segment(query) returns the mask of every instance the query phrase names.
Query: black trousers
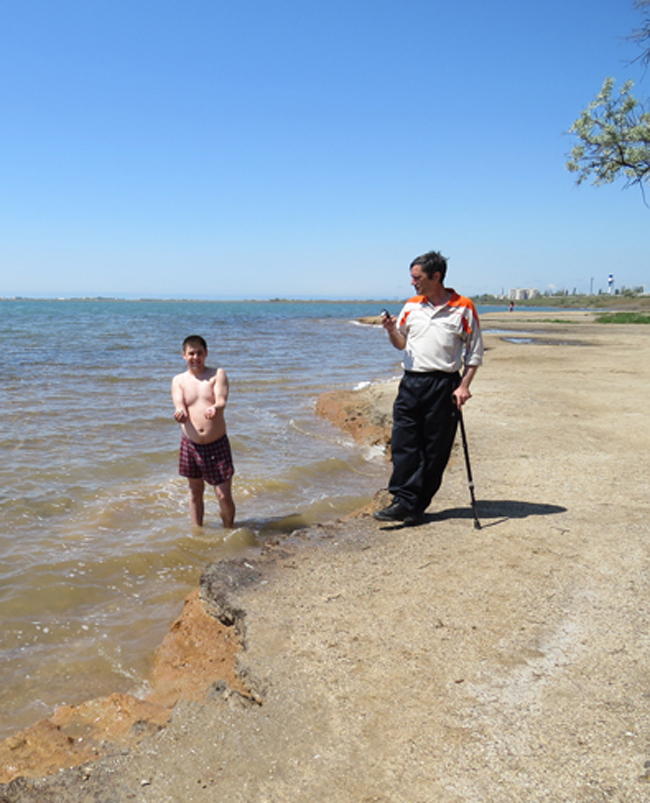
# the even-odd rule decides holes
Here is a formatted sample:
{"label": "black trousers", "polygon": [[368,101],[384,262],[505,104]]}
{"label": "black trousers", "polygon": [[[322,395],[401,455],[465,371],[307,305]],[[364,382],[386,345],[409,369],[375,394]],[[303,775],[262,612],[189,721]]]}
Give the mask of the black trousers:
{"label": "black trousers", "polygon": [[461,381],[458,373],[435,372],[427,373],[405,372],[400,384],[393,411],[394,416],[391,444],[393,468],[388,491],[410,511],[416,514],[424,513],[441,484],[443,475],[448,462],[457,429],[458,415],[452,394]]}

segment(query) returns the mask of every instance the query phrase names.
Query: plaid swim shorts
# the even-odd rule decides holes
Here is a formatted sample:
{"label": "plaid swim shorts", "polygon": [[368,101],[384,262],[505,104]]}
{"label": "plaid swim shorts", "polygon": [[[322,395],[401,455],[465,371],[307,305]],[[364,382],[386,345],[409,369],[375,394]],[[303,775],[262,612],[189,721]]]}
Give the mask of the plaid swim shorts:
{"label": "plaid swim shorts", "polygon": [[230,445],[227,435],[207,444],[196,444],[182,433],[179,456],[179,475],[189,478],[203,478],[209,485],[220,485],[233,477],[234,469]]}

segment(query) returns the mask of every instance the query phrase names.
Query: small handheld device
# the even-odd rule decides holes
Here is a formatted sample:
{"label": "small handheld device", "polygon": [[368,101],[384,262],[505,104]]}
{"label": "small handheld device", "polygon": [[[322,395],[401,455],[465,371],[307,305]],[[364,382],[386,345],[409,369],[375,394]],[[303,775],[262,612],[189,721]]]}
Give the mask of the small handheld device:
{"label": "small handheld device", "polygon": [[391,317],[391,315],[389,311],[385,308],[382,308],[380,314],[382,318],[387,318]]}

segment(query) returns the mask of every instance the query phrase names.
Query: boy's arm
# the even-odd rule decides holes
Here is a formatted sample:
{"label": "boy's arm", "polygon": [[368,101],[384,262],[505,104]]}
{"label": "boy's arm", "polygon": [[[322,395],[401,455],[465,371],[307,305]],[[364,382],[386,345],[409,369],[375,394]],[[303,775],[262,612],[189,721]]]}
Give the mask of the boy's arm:
{"label": "boy's arm", "polygon": [[223,412],[227,403],[229,391],[229,383],[225,371],[219,367],[215,376],[214,385],[214,404],[206,409],[206,418],[214,418],[219,411]]}
{"label": "boy's arm", "polygon": [[188,413],[185,403],[181,380],[182,375],[176,375],[172,381],[171,393],[173,402],[175,409],[174,416],[175,420],[181,423],[185,422],[188,418]]}

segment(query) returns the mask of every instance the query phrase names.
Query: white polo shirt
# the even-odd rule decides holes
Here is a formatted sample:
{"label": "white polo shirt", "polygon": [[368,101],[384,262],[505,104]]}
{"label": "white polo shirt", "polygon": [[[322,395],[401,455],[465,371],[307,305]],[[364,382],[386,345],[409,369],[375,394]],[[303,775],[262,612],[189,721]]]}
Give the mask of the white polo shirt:
{"label": "white polo shirt", "polygon": [[451,297],[445,305],[436,308],[424,295],[414,296],[406,302],[398,317],[397,328],[406,338],[403,361],[404,369],[417,372],[442,371],[451,373],[461,370],[463,366],[478,366],[482,364],[483,344],[477,311],[472,301],[449,288]]}

